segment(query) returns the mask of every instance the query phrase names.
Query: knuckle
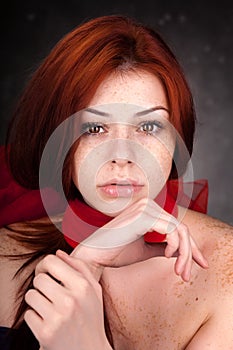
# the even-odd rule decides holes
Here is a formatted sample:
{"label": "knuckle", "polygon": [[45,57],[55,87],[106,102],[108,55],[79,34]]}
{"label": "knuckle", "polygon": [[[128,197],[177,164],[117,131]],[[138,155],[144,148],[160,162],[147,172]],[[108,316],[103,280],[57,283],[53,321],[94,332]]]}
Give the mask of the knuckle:
{"label": "knuckle", "polygon": [[36,289],[40,284],[40,282],[41,284],[44,278],[44,275],[46,274],[43,273],[39,273],[34,277],[33,281],[33,285]]}
{"label": "knuckle", "polygon": [[57,256],[50,254],[48,255],[42,260],[43,266],[47,267],[48,266],[54,263],[56,259],[56,257]]}
{"label": "knuckle", "polygon": [[177,249],[178,249],[179,245],[179,240],[178,236],[174,234],[171,234],[167,236],[167,242],[170,248]]}
{"label": "knuckle", "polygon": [[51,254],[47,255],[37,264],[37,265],[35,269],[35,273],[36,275],[42,270],[47,268],[52,264],[53,264],[56,258],[57,257]]}
{"label": "knuckle", "polygon": [[72,295],[68,294],[64,296],[63,303],[67,314],[68,313],[73,313],[73,312],[77,307],[77,301],[75,297]]}
{"label": "knuckle", "polygon": [[189,233],[189,230],[187,226],[188,225],[186,225],[182,223],[180,223],[178,227],[180,232],[186,235],[190,234]]}

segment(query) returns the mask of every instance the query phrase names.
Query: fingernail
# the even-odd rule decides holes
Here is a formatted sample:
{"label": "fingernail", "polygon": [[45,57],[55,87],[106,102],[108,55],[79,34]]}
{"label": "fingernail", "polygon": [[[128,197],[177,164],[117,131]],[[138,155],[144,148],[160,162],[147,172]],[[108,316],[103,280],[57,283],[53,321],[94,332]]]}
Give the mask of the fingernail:
{"label": "fingernail", "polygon": [[207,268],[209,267],[209,264],[207,260],[205,260],[207,259],[203,257],[203,261],[206,269]]}

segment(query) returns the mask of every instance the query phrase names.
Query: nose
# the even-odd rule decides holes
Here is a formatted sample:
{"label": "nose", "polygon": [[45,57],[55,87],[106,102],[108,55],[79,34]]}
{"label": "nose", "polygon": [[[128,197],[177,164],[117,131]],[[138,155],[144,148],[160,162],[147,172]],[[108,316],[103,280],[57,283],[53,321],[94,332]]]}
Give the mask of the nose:
{"label": "nose", "polygon": [[131,164],[132,162],[130,160],[126,159],[122,159],[118,158],[120,159],[114,159],[112,160],[112,164],[116,164],[121,167],[125,166],[127,164]]}
{"label": "nose", "polygon": [[109,141],[108,146],[106,150],[110,156],[109,159],[112,165],[124,166],[128,164],[129,165],[136,161],[136,155],[134,149],[135,144],[132,141],[123,139],[116,139]]}

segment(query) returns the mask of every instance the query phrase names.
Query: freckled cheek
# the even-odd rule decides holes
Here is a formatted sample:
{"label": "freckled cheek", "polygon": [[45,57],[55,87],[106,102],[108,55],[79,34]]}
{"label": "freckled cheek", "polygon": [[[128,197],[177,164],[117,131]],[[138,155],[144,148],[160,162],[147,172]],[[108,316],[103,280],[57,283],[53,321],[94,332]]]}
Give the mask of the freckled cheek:
{"label": "freckled cheek", "polygon": [[[164,138],[162,141],[157,138],[154,138],[142,136],[143,137],[138,137],[137,141],[140,145],[151,153],[156,161],[165,177],[168,177],[170,173],[172,165],[172,161],[175,145],[175,143],[172,138]],[[100,140],[92,138],[91,140],[89,139],[81,138],[78,146],[74,156],[73,165],[72,177],[75,185],[79,189],[78,183],[78,179],[81,165],[91,151],[93,151],[97,147],[96,152],[96,156],[98,159],[98,147],[101,143]],[[98,173],[97,178],[101,177],[105,173],[111,171],[111,167],[108,161],[101,170],[105,170]],[[89,167],[92,168],[92,163],[88,162]],[[87,167],[84,171],[88,171]]]}
{"label": "freckled cheek", "polygon": [[78,177],[81,165],[86,157],[93,147],[92,148],[88,142],[83,142],[82,139],[81,139],[79,144],[75,152],[74,157],[72,164],[72,178],[77,188],[78,186]]}
{"label": "freckled cheek", "polygon": [[143,147],[145,147],[153,156],[156,161],[160,166],[161,170],[162,169],[164,174],[167,174],[171,169],[173,157],[175,146],[175,140],[171,138],[167,139],[160,140],[155,138],[156,139],[152,139],[149,141],[145,141],[141,143]]}
{"label": "freckled cheek", "polygon": [[[81,138],[78,146],[75,152],[72,167],[72,177],[73,181],[77,188],[78,188],[78,181],[79,173],[81,170],[81,166],[88,156],[100,143],[97,139],[92,138],[94,139]],[[85,163],[88,164],[90,168],[94,165],[90,162]],[[95,152],[97,159],[98,157],[98,149],[97,148]],[[88,168],[82,169],[83,172],[84,170],[88,173]]]}

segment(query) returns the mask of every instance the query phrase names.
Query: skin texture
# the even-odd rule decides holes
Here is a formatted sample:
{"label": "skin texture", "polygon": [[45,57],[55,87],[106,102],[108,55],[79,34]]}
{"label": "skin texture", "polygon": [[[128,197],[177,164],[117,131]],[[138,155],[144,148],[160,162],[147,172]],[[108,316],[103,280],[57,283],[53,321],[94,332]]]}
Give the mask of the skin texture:
{"label": "skin texture", "polygon": [[[232,292],[232,260],[231,256],[232,238],[232,227],[208,216],[180,208],[179,217],[186,226],[209,262],[210,267],[206,270],[201,269],[196,263],[193,264],[191,278],[188,283],[183,282],[174,274],[173,269],[174,258],[169,259],[159,256],[163,245],[154,245],[154,253],[156,257],[120,268],[105,268],[102,277],[102,281],[104,288],[106,305],[114,340],[114,348],[122,350],[139,349],[213,349],[233,349]],[[130,73],[127,77],[110,78],[100,86],[91,104],[95,105],[113,102],[134,103],[149,107],[154,105],[154,101],[160,105],[167,107],[164,91],[158,79],[148,74],[135,75]],[[155,148],[155,144],[151,144],[151,150],[163,165],[164,173],[168,176],[168,170],[171,165],[171,157],[164,156],[164,148]],[[80,143],[80,148],[85,154],[88,144]],[[111,174],[113,168],[105,166],[105,174]],[[100,181],[102,173],[99,172]]]}
{"label": "skin texture", "polygon": [[[34,283],[35,289],[28,292],[25,298],[31,309],[25,313],[25,319],[39,341],[43,350],[76,349],[89,349],[104,350],[111,349],[104,333],[102,306],[103,298],[113,337],[114,350],[142,350],[157,349],[166,350],[233,349],[232,298],[233,289],[232,284],[233,267],[232,260],[232,227],[210,217],[180,208],[177,229],[167,237],[167,243],[146,245],[141,237],[127,245],[106,250],[88,248],[81,245],[69,256],[59,251],[55,256],[48,256],[37,265]],[[110,76],[99,88],[90,105],[98,105],[106,103],[127,103],[134,104],[147,108],[158,104],[168,107],[162,86],[157,78],[147,73],[138,72],[120,76]],[[140,196],[132,196],[130,205],[113,219],[107,229],[119,227],[125,222],[134,223],[137,215],[145,215],[143,222],[145,232],[151,228],[165,232],[170,219],[168,215],[161,220],[157,221],[155,227],[151,223],[155,209],[144,197],[148,189]],[[140,141],[152,151],[164,170],[164,178],[168,177],[171,167],[172,156],[163,156],[164,148],[155,141],[147,143],[147,136],[141,135]],[[108,178],[126,171],[132,171],[132,163],[116,162],[104,166],[97,175],[96,180],[97,185]],[[73,179],[80,191],[78,177],[79,167],[89,150],[94,147],[93,140],[88,137],[81,140],[74,161]],[[10,277],[7,281],[7,287],[14,292],[17,282],[11,279],[16,267],[11,264],[8,271]],[[10,308],[5,310],[1,323],[10,326]],[[206,265],[191,236],[209,262],[209,269],[203,269]],[[125,138],[131,137],[130,129],[124,128]],[[112,132],[117,134],[122,130],[119,125]],[[1,308],[6,299],[2,292]],[[112,198],[105,196],[103,200],[111,202]],[[59,283],[49,277],[47,273],[54,277]],[[143,173],[138,172],[143,182]],[[5,248],[9,243],[6,236]],[[178,256],[173,256],[178,248]],[[171,138],[171,148],[174,143]],[[189,275],[192,266],[191,278]]]}
{"label": "skin texture", "polygon": [[202,270],[194,263],[190,281],[186,283],[178,280],[176,276],[172,274],[172,259],[167,260],[162,257],[156,257],[140,263],[117,269],[105,269],[103,276],[104,284],[107,291],[106,304],[111,319],[116,349],[149,349],[153,348],[160,349],[233,349],[232,296],[233,287],[232,282],[232,227],[217,220],[188,210],[183,220],[188,226],[195,239],[209,261],[209,270]]}
{"label": "skin texture", "polygon": [[[116,123],[105,126],[103,121],[99,122],[99,116],[93,115],[87,119],[103,126],[93,133],[89,130],[80,139],[74,158],[73,171],[73,181],[85,199],[85,194],[79,182],[80,171],[89,174],[93,165],[92,161],[82,168],[83,161],[89,156],[90,151],[98,149],[98,146],[107,141],[119,138],[135,141],[151,153],[159,165],[160,170],[150,169],[148,176],[152,178],[153,182],[158,184],[155,193],[159,192],[167,180],[172,166],[172,157],[175,145],[175,138],[168,123],[169,118],[168,105],[164,89],[159,79],[150,73],[138,71],[125,74],[114,73],[102,82],[90,103],[90,107],[100,106],[118,103],[141,106],[139,107],[144,110],[159,106],[159,113],[163,116],[164,128],[159,133],[159,139],[155,135],[140,130],[140,126],[150,118],[150,114],[136,119],[135,125]],[[170,221],[171,217],[163,211],[161,221],[156,219],[161,208],[157,207],[152,199],[147,199],[150,188],[150,183],[136,162],[130,162],[126,159],[116,158],[99,165],[99,170],[94,178],[94,189],[97,193],[97,199],[94,203],[95,208],[100,210],[98,196],[107,203],[107,207],[111,207],[114,198],[101,192],[101,185],[112,179],[135,179],[143,185],[141,191],[130,196],[129,206],[123,201],[122,210],[118,210],[116,219],[105,227],[110,229],[118,227],[125,234],[120,227],[124,227],[124,223],[127,219],[130,225],[137,224],[128,228],[127,237],[133,236],[129,241],[135,240],[149,230],[155,229],[162,233],[167,232],[169,225],[175,226]],[[189,279],[192,255],[189,247],[194,247],[195,243],[189,238],[187,227],[176,222],[177,230],[171,235],[167,237],[168,246],[166,250],[166,257],[172,256],[179,247],[180,241],[186,242],[180,246],[180,257],[185,256],[183,260],[179,258],[176,265],[176,272],[183,275],[184,279]],[[97,264],[103,259],[102,264],[108,265],[107,258],[111,262],[119,252],[123,260],[122,248],[103,254],[90,252],[93,260],[96,256]],[[88,252],[79,247],[73,255],[85,260]],[[91,246],[99,246],[94,238],[98,233],[86,241]],[[113,246],[122,245],[123,240],[118,242],[114,241]],[[90,184],[87,189],[92,196],[93,190]],[[163,182],[157,181],[162,172]],[[201,261],[200,254],[197,253],[197,260]],[[119,202],[125,199],[118,195]],[[120,237],[120,232],[118,232],[115,236]],[[185,263],[187,268],[184,268]]]}
{"label": "skin texture", "polygon": [[[90,102],[90,106],[98,106],[94,109],[102,110],[105,105],[105,110],[113,110],[112,116],[105,119],[95,114],[89,114],[85,121],[97,123],[98,132],[93,132],[91,126],[88,130],[80,139],[74,158],[74,162],[73,179],[75,184],[89,204],[99,210],[101,210],[99,204],[100,198],[108,203],[108,207],[112,205],[112,200],[116,198],[103,191],[103,184],[105,184],[111,179],[116,179],[120,180],[128,179],[136,181],[142,186],[139,192],[133,193],[130,203],[131,204],[140,199],[147,197],[149,192],[151,192],[150,199],[155,198],[158,193],[162,188],[170,174],[173,154],[175,145],[175,138],[168,122],[169,118],[168,107],[163,87],[158,78],[146,72],[133,72],[125,74],[112,74],[100,85],[94,97]],[[94,160],[87,162],[87,165],[82,166],[84,161],[89,155],[92,150],[94,150],[96,159],[100,151],[102,156],[101,162],[94,165],[99,169],[95,176],[94,182],[96,187],[90,190],[90,184],[86,191],[92,192],[93,190],[97,192],[97,198],[92,202],[88,201],[83,190],[85,183],[81,186],[79,180],[80,174],[86,178],[88,173],[92,171]],[[144,116],[136,117],[132,121],[131,112],[121,119],[120,115],[121,109],[114,111],[114,103],[124,104],[122,108],[128,105],[135,106],[135,111],[146,110],[155,107],[159,107],[157,114],[165,127],[161,130],[153,124],[153,113],[149,113]],[[124,155],[134,152],[135,144],[139,146],[145,153],[144,157],[151,157],[154,161],[148,171],[144,173],[140,166],[140,162],[137,162],[137,155],[135,155],[136,160],[131,162],[127,158],[123,159]],[[121,147],[121,158],[117,158],[112,160],[108,160],[116,147]],[[148,120],[151,122],[150,126],[156,129],[154,133],[146,133],[142,128]],[[121,146],[117,143],[119,139],[130,143],[129,145]],[[109,140],[116,142],[109,151]],[[103,161],[104,157],[102,153],[106,153],[106,162]],[[107,144],[99,151],[99,146]],[[150,184],[149,178],[153,179]],[[115,215],[121,213],[119,210]],[[162,181],[157,182],[161,177]],[[130,142],[134,143],[131,147]],[[118,199],[120,202],[121,195]]]}

